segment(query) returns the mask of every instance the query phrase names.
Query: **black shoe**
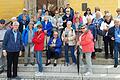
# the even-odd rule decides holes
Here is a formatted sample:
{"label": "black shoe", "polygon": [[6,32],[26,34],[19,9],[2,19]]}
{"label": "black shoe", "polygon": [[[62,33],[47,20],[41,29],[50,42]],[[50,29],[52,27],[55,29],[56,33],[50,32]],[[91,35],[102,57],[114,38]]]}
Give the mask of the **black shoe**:
{"label": "black shoe", "polygon": [[113,55],[112,57],[111,55],[111,59],[114,59]]}
{"label": "black shoe", "polygon": [[7,80],[12,80],[12,78],[7,78]]}
{"label": "black shoe", "polygon": [[98,52],[102,52],[102,49],[98,49]]}
{"label": "black shoe", "polygon": [[25,63],[24,66],[27,66],[29,64]]}
{"label": "black shoe", "polygon": [[44,65],[47,66],[51,64],[51,62],[47,63]]}
{"label": "black shoe", "polygon": [[33,67],[35,64],[35,62],[30,63]]}
{"label": "black shoe", "polygon": [[116,64],[115,63],[114,68],[117,68],[118,65]]}
{"label": "black shoe", "polygon": [[53,66],[57,66],[57,63],[54,63]]}
{"label": "black shoe", "polygon": [[105,56],[105,59],[108,59],[108,56]]}

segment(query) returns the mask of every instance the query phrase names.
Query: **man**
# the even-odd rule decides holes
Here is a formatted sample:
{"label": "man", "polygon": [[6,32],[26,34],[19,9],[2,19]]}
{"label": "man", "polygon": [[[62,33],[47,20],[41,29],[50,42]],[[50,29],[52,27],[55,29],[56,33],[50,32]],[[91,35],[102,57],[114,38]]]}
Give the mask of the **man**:
{"label": "man", "polygon": [[118,51],[120,54],[120,19],[115,19],[114,22],[115,25],[109,29],[108,34],[108,35],[113,42],[114,40],[114,67],[116,68],[118,65]]}
{"label": "man", "polygon": [[[18,78],[17,71],[18,61],[18,57],[22,55],[21,51],[22,49],[22,41],[20,32],[18,31],[19,23],[18,22],[14,22],[13,24],[13,28],[9,30],[6,31],[3,42],[3,55],[6,56],[7,56],[7,78],[9,79],[14,78]],[[12,74],[12,70],[11,72],[12,68],[11,70],[12,65],[13,63],[13,76]]]}
{"label": "man", "polygon": [[70,9],[66,9],[66,12],[64,16],[62,17],[63,21],[63,25],[64,29],[63,30],[66,28],[68,20],[69,21],[71,21],[72,23],[73,19],[73,18],[70,13]]}
{"label": "man", "polygon": [[61,39],[58,37],[58,32],[56,31],[54,31],[53,37],[49,40],[48,47],[47,60],[46,66],[50,64],[51,63],[50,59],[53,58],[54,58],[54,66],[58,65],[57,64],[57,60],[59,57],[61,53],[61,49],[62,43]]}
{"label": "man", "polygon": [[[32,65],[36,64],[34,62],[34,50],[31,49],[35,46],[34,45],[32,41],[34,34],[36,31],[36,30],[37,29],[33,28],[34,24],[34,22],[30,22],[28,26],[24,29],[22,35],[22,40],[25,48],[24,61],[25,64],[23,65],[26,66],[30,63]],[[29,56],[30,54],[30,58]]]}
{"label": "man", "polygon": [[70,14],[72,17],[73,19],[74,14],[74,10],[70,7],[70,3],[67,3],[66,6],[65,10],[64,8],[64,13],[66,13],[66,9],[70,9]]}
{"label": "man", "polygon": [[19,28],[19,30],[22,34],[23,29],[25,29],[29,23],[30,22],[30,18],[28,14],[27,13],[27,9],[25,8],[23,8],[23,13],[18,16],[18,22],[20,23]]}

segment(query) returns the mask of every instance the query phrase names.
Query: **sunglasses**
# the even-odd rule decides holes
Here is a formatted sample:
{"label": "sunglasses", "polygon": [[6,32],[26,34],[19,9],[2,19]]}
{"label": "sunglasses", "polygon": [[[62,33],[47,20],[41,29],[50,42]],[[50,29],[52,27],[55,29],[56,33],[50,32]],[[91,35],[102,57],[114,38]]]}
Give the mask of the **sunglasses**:
{"label": "sunglasses", "polygon": [[84,29],[86,28],[82,28],[80,29]]}

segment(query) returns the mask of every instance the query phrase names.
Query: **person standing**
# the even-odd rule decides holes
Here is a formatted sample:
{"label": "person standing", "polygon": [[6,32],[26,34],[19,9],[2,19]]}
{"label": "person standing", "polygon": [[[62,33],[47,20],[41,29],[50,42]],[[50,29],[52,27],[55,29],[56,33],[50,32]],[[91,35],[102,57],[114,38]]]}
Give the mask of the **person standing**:
{"label": "person standing", "polygon": [[[6,56],[7,56],[7,78],[18,78],[17,71],[18,61],[18,57],[22,55],[22,51],[21,51],[23,46],[22,43],[22,39],[21,34],[18,29],[19,25],[19,23],[17,22],[13,22],[13,26],[12,29],[6,31],[3,42],[3,55]],[[12,72],[12,63],[13,65],[13,75]]]}
{"label": "person standing", "polygon": [[112,42],[113,40],[114,44],[114,67],[116,68],[118,65],[118,51],[120,54],[120,19],[116,18],[114,21],[114,23],[115,25],[108,30],[108,35],[110,38]]}
{"label": "person standing", "polygon": [[[33,42],[32,44],[32,39],[34,35],[34,34],[36,31],[36,29],[34,27],[34,23],[32,22],[30,22],[28,26],[23,30],[22,37],[22,41],[25,48],[24,59],[24,66],[27,66],[30,61],[31,66],[32,65],[36,64],[34,62],[34,50],[33,52],[32,47],[34,47]],[[30,58],[29,56],[30,54]]]}
{"label": "person standing", "polygon": [[45,34],[42,30],[42,25],[38,25],[37,27],[38,29],[37,33],[36,31],[34,36],[32,40],[32,41],[34,44],[34,50],[36,54],[36,59],[38,66],[38,72],[34,74],[37,76],[42,75],[43,75],[42,71],[43,73],[42,59],[42,52],[44,49],[44,42]]}
{"label": "person standing", "polygon": [[86,67],[87,73],[86,71],[85,75],[89,75],[92,74],[92,66],[91,55],[93,51],[94,53],[94,44],[93,39],[94,39],[92,34],[90,30],[89,31],[85,25],[84,24],[81,28],[82,33],[79,38],[79,42],[78,40],[77,45],[79,45],[83,48],[80,49],[82,49],[82,53],[84,53],[86,58],[85,57],[86,61],[87,64]]}
{"label": "person standing", "polygon": [[[113,48],[114,50],[113,42],[108,35],[108,32],[109,28],[113,27],[114,25],[114,20],[112,19],[112,15],[109,13],[108,13],[105,15],[105,19],[102,23],[100,27],[100,30],[102,30],[104,34],[103,39],[104,43],[105,57],[107,60],[109,56],[109,50],[110,50],[110,56],[112,59],[113,57]],[[109,48],[111,49],[109,49],[108,50],[108,45],[111,46]]]}
{"label": "person standing", "polygon": [[76,38],[75,32],[71,26],[72,26],[72,22],[70,21],[68,21],[67,24],[67,26],[63,32],[62,36],[62,40],[64,45],[65,53],[65,61],[66,61],[65,65],[68,65],[66,66],[70,65],[70,63],[68,53],[68,52],[70,48],[72,58],[73,64],[76,64],[76,59],[74,53],[75,48]]}
{"label": "person standing", "polygon": [[22,34],[23,30],[24,29],[25,29],[29,23],[30,22],[30,18],[27,12],[28,10],[25,8],[23,8],[23,13],[18,16],[18,21],[20,25],[19,26],[19,30]]}

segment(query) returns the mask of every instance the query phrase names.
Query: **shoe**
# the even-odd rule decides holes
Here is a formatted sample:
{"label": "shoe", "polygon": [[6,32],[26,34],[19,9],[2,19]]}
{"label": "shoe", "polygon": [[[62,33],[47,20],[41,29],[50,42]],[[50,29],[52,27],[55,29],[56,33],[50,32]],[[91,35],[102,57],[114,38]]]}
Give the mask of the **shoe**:
{"label": "shoe", "polygon": [[37,76],[42,76],[43,74],[43,72],[38,72],[34,75]]}
{"label": "shoe", "polygon": [[98,52],[102,52],[102,49],[98,49]]}
{"label": "shoe", "polygon": [[35,64],[35,62],[30,63],[33,67]]}
{"label": "shoe", "polygon": [[118,65],[116,64],[115,63],[114,68],[117,68]]}
{"label": "shoe", "polygon": [[12,80],[12,78],[8,78],[5,80]]}
{"label": "shoe", "polygon": [[76,66],[76,63],[73,63],[70,65],[75,66]]}
{"label": "shoe", "polygon": [[91,75],[93,73],[89,72],[87,72],[83,75],[88,76],[86,75]]}
{"label": "shoe", "polygon": [[70,66],[70,64],[69,63],[65,63],[65,66]]}
{"label": "shoe", "polygon": [[114,58],[111,54],[111,59],[115,59]]}
{"label": "shoe", "polygon": [[25,63],[24,66],[27,66],[28,64],[29,63]]}
{"label": "shoe", "polygon": [[47,66],[51,64],[51,62],[47,63],[44,65]]}
{"label": "shoe", "polygon": [[57,66],[57,63],[54,63],[53,66]]}
{"label": "shoe", "polygon": [[108,56],[105,56],[105,59],[108,59]]}

